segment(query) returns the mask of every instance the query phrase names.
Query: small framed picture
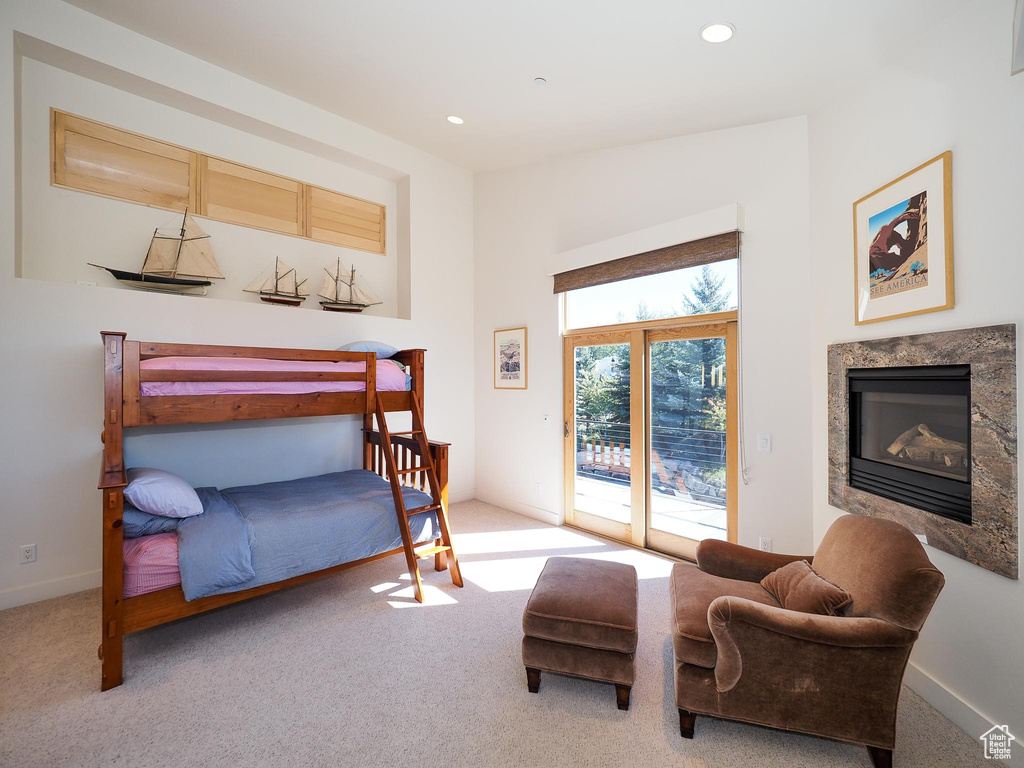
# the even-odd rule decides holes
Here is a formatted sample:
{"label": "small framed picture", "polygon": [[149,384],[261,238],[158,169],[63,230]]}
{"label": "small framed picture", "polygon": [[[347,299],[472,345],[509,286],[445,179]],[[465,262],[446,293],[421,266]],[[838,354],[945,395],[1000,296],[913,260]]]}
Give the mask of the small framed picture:
{"label": "small framed picture", "polygon": [[942,154],[882,187],[854,203],[855,295],[855,321],[858,325],[913,315],[950,309],[954,307],[954,288],[952,228],[951,150]]}
{"label": "small framed picture", "polygon": [[494,388],[499,389],[527,389],[527,327],[522,327],[494,331]]}

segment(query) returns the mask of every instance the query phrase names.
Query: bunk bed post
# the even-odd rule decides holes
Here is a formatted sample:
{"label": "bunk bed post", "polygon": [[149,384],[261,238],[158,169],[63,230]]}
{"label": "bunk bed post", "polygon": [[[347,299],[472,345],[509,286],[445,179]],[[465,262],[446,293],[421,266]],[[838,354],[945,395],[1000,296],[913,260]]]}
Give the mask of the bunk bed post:
{"label": "bunk bed post", "polygon": [[374,445],[371,441],[371,435],[374,429],[373,414],[364,414],[363,419],[363,469],[372,471],[376,471],[374,464]]}
{"label": "bunk bed post", "polygon": [[421,411],[424,407],[424,356],[425,350],[421,349],[415,349],[411,351],[411,358],[408,362],[411,376],[411,388],[419,400]]}
{"label": "bunk bed post", "polygon": [[[448,459],[449,443],[430,443],[430,451],[439,485],[439,493],[445,510],[449,510],[448,493]],[[443,571],[447,569],[447,561],[446,552],[435,553],[435,571]],[[436,545],[441,545],[443,540],[437,539]]]}
{"label": "bunk bed post", "polygon": [[107,690],[122,684],[123,614],[123,489],[127,483],[123,452],[123,359],[125,334],[121,332],[101,332],[104,348],[104,426],[102,434],[103,452],[99,486],[102,492],[103,539],[102,544],[102,613],[101,642],[99,653],[102,663],[101,690]]}
{"label": "bunk bed post", "polygon": [[376,354],[372,352],[366,353],[365,372],[365,392],[366,402],[364,414],[372,416],[376,409]]}

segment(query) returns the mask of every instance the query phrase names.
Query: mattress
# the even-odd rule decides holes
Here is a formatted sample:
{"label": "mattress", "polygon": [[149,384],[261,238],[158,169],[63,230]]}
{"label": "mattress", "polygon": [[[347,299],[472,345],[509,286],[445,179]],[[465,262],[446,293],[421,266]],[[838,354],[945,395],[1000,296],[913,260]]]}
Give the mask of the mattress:
{"label": "mattress", "polygon": [[181,581],[179,569],[177,533],[172,531],[124,540],[123,547],[124,560],[123,597],[128,598],[170,587],[179,585]]}
{"label": "mattress", "polygon": [[[328,381],[222,382],[150,381],[140,383],[140,395],[147,396],[261,394],[297,394],[365,391],[365,381]],[[218,357],[159,357],[140,361],[140,370],[178,371],[215,370],[221,371],[314,372],[363,372],[366,367],[360,362],[303,361]],[[410,389],[410,378],[397,362],[386,359],[377,361],[376,386],[377,391],[406,391]]]}
{"label": "mattress", "polygon": [[[187,599],[247,589],[377,555],[402,546],[402,539],[389,482],[368,470],[353,470],[307,478],[226,489],[200,489],[205,513],[185,520],[178,531],[138,537],[124,541],[124,594],[126,598],[181,584],[180,562],[186,562],[186,577],[195,572],[196,559],[205,560],[228,548],[229,542],[223,547],[209,546],[220,530],[214,525],[216,505],[231,504],[251,527],[250,547],[253,578],[226,586],[210,588],[188,582],[182,585]],[[408,521],[415,544],[430,542],[440,535],[435,511],[410,516]],[[407,510],[431,504],[431,496],[414,488],[402,487]],[[193,535],[178,539],[186,525],[194,528]]]}

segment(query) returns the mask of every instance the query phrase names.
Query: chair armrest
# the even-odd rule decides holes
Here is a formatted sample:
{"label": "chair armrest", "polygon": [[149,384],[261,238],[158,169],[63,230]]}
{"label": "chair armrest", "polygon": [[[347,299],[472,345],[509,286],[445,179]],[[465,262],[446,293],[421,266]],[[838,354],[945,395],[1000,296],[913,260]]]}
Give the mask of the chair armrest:
{"label": "chair armrest", "polygon": [[770,553],[719,540],[707,539],[699,544],[696,551],[697,564],[701,571],[720,577],[753,582],[759,582],[770,573],[794,561],[804,560],[811,564],[813,560],[813,555],[805,556]]}
{"label": "chair armrest", "polygon": [[823,645],[843,653],[855,649],[876,649],[909,648],[917,639],[918,633],[874,617],[849,617],[809,614],[762,604],[743,598],[724,596],[712,601],[708,611],[708,622],[717,649],[716,682],[719,692],[729,691],[739,682],[745,659],[749,663],[766,653],[765,648],[785,649],[779,657],[769,660],[768,664],[785,666],[785,659],[797,658],[814,646],[819,652]]}

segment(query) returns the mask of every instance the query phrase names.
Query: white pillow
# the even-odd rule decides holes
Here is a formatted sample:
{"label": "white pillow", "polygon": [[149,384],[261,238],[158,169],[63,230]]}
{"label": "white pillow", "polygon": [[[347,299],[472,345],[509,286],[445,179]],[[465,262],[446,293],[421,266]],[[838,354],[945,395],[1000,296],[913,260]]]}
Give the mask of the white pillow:
{"label": "white pillow", "polygon": [[124,490],[124,495],[136,508],[153,515],[174,518],[186,518],[203,513],[202,504],[195,490],[184,479],[166,471],[150,468],[132,468],[127,471],[128,484]]}

